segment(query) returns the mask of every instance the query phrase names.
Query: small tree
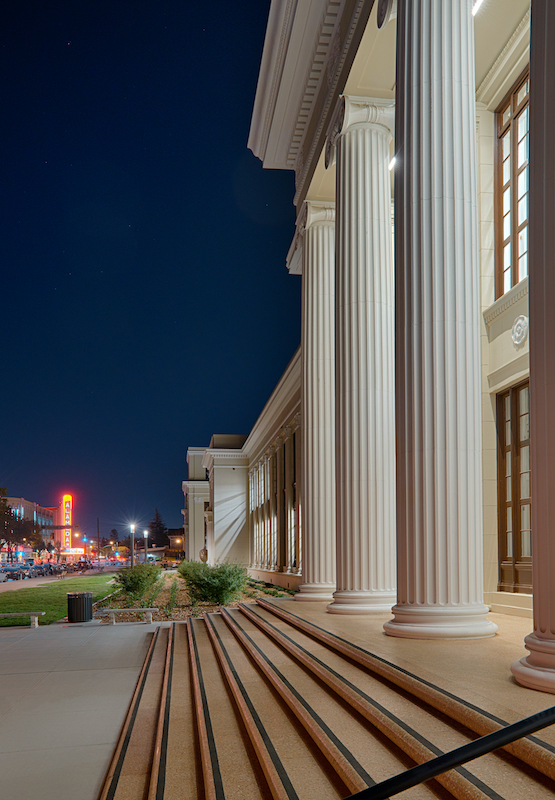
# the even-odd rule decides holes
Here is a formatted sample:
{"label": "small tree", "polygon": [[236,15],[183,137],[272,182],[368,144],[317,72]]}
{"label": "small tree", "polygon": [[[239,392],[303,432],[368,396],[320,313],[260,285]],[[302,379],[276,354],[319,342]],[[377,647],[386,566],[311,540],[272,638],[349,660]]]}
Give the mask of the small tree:
{"label": "small tree", "polygon": [[155,515],[149,524],[149,528],[151,536],[150,542],[160,548],[169,544],[169,540],[167,534],[167,528],[160,515],[157,509],[155,509]]}

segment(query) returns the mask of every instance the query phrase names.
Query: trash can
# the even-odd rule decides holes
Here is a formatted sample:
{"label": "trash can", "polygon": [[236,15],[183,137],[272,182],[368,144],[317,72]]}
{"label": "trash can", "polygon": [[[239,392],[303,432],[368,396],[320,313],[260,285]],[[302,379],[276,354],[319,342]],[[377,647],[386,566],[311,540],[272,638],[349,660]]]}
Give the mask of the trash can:
{"label": "trash can", "polygon": [[84,592],[80,593],[67,593],[68,603],[68,623],[87,622],[93,619],[92,596],[92,592]]}

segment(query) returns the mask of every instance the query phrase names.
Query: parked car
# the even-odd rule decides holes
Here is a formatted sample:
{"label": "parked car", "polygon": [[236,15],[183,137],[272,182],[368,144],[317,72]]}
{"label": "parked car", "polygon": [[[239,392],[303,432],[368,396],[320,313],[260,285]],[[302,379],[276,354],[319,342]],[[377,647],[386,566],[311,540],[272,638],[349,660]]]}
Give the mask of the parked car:
{"label": "parked car", "polygon": [[22,578],[29,578],[33,577],[32,570],[32,568],[27,564],[23,563],[18,565]]}
{"label": "parked car", "polygon": [[6,575],[8,580],[18,580],[23,579],[24,576],[22,572],[20,564],[7,564],[1,569]]}

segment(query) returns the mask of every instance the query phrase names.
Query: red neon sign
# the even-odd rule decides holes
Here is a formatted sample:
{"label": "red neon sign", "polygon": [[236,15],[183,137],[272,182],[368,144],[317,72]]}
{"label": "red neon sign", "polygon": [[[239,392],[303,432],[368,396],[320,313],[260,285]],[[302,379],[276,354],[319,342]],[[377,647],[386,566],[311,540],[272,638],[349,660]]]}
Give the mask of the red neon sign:
{"label": "red neon sign", "polygon": [[72,530],[72,496],[66,493],[63,497],[62,509],[63,517],[63,525],[68,527],[63,529],[63,549],[66,550],[72,547],[72,542],[71,538]]}

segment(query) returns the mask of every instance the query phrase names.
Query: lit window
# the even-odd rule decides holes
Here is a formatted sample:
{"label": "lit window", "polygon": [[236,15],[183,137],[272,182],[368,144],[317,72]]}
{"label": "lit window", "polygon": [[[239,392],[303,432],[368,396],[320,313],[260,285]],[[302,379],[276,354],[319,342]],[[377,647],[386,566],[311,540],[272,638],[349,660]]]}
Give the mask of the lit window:
{"label": "lit window", "polygon": [[528,159],[529,137],[529,76],[519,81],[516,87],[497,114],[496,222],[497,230],[497,242],[496,297],[500,297],[528,275],[529,164]]}
{"label": "lit window", "polygon": [[529,386],[526,382],[499,395],[497,401],[498,450],[499,570],[499,591],[532,592],[531,511],[530,427],[529,398]]}

